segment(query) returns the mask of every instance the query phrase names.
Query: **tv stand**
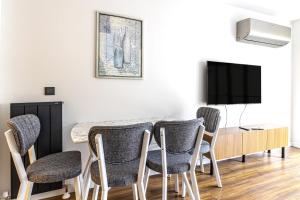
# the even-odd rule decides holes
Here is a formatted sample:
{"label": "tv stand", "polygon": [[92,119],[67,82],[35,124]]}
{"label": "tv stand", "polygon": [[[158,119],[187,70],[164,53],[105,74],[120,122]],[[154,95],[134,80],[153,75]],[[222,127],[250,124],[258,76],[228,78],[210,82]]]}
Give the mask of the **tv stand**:
{"label": "tv stand", "polygon": [[[254,153],[267,151],[270,156],[272,150],[277,148],[281,148],[281,157],[284,158],[286,157],[285,147],[288,146],[288,127],[284,126],[274,125],[254,125],[250,126],[242,127],[248,129],[248,130],[241,129],[241,127],[236,127],[220,128],[218,137],[216,142],[215,151],[215,155],[217,160],[224,160],[232,158],[242,157],[242,162],[246,162],[246,155],[252,154]],[[204,140],[210,142],[212,139],[212,135],[207,132],[204,136]],[[203,154],[208,158],[210,158],[210,153]]]}

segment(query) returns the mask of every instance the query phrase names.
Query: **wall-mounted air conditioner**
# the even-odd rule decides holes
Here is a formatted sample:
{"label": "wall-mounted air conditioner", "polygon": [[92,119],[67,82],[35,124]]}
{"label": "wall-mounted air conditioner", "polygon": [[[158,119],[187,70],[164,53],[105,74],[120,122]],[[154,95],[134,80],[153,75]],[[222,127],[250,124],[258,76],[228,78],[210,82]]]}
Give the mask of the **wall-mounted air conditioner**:
{"label": "wall-mounted air conditioner", "polygon": [[237,41],[243,42],[260,45],[276,48],[276,47],[280,47],[285,45],[289,43],[291,39],[291,28],[289,27],[284,26],[271,23],[255,19],[249,18],[244,20],[237,22]]}

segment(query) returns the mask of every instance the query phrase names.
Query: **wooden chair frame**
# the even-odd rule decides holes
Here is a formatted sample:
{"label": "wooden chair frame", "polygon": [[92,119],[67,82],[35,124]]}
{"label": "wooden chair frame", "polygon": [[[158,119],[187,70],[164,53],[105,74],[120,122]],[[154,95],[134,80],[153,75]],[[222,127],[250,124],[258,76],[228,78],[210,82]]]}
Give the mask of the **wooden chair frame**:
{"label": "wooden chair frame", "polygon": [[[15,139],[11,130],[5,131],[5,135],[8,145],[10,151],[15,165],[18,176],[21,184],[18,193],[17,200],[30,200],[33,186],[34,183],[28,180],[27,174],[23,163],[22,158],[18,150],[18,148]],[[76,196],[76,200],[80,200],[82,199],[81,188],[81,175],[80,175],[74,178],[74,187]],[[34,146],[33,144],[32,146],[28,151],[30,164],[31,164],[36,161],[36,156]]]}
{"label": "wooden chair frame", "polygon": [[[209,142],[211,147],[210,148],[209,154],[211,161],[211,162],[213,169],[213,174],[215,177],[217,182],[217,186],[221,188],[222,188],[222,184],[221,179],[219,172],[219,171],[215,154],[215,147],[218,135],[219,127],[219,125],[211,138],[209,135],[208,137],[210,137],[210,141],[207,142]],[[201,172],[204,172],[203,159],[203,155],[201,155],[200,158],[200,168]]]}
{"label": "wooden chair frame", "polygon": [[[96,158],[89,144],[89,153],[90,151],[89,157],[84,170],[83,175],[83,200],[87,200],[88,198],[89,191],[91,183],[91,176],[90,167],[93,162]],[[95,184],[94,187],[95,195],[98,196],[99,187]],[[94,197],[93,198],[94,200]]]}
{"label": "wooden chair frame", "polygon": [[[213,169],[213,175],[214,175],[216,179],[217,185],[220,188],[222,188],[222,184],[217,163],[217,161],[215,155],[215,147],[217,139],[219,128],[219,124],[215,132],[211,134],[214,136],[210,136],[206,134],[204,136],[204,140],[210,143],[210,149],[209,154],[211,161],[211,162]],[[204,173],[203,156],[200,152],[199,161],[200,159],[200,171]],[[179,188],[178,177],[179,176],[175,177],[175,191],[178,192],[179,192]],[[184,198],[186,194],[185,188],[185,184],[183,182],[182,185],[182,197]]]}

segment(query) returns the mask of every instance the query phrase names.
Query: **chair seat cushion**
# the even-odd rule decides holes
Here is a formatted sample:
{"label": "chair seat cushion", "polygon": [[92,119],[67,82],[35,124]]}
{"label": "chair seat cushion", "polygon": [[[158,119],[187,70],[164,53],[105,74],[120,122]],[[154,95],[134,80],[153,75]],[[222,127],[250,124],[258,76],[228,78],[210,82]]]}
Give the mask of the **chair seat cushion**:
{"label": "chair seat cushion", "polygon": [[200,153],[203,153],[201,154],[206,153],[210,151],[210,144],[206,141],[203,140],[201,146]]}
{"label": "chair seat cushion", "polygon": [[[122,163],[114,164],[106,164],[106,171],[107,175],[108,187],[119,187],[131,185],[136,182],[137,182],[139,165],[139,159],[138,159],[131,161]],[[99,185],[101,184],[100,179],[100,175],[99,170],[98,161],[94,161],[91,166],[91,175],[92,179],[95,183]]]}
{"label": "chair seat cushion", "polygon": [[36,183],[50,183],[57,182],[69,179],[74,178],[81,174],[81,153],[78,151],[67,151],[69,152],[64,152],[48,155],[39,159],[27,167],[27,174],[29,181]]}
{"label": "chair seat cushion", "polygon": [[[167,153],[167,173],[170,174],[176,174],[186,172],[190,170],[190,163],[192,156],[191,154],[187,153],[177,154]],[[152,151],[148,152],[147,167],[154,171],[162,173],[162,167],[161,154],[161,150],[154,150],[156,151]]]}

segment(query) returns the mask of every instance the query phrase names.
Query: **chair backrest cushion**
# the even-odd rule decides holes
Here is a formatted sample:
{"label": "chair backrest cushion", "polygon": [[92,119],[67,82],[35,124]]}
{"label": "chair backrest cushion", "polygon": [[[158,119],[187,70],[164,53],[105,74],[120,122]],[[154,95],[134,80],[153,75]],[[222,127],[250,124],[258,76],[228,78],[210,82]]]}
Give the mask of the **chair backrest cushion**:
{"label": "chair backrest cushion", "polygon": [[8,126],[11,130],[14,136],[19,152],[22,156],[24,156],[28,150],[34,144],[38,137],[40,132],[40,128],[41,128],[39,119],[36,115],[28,114],[26,115],[22,115],[15,117],[11,118],[7,123]]}
{"label": "chair backrest cushion", "polygon": [[197,118],[202,118],[204,119],[204,123],[205,129],[207,132],[214,133],[216,132],[219,126],[220,119],[221,119],[220,115],[220,111],[218,109],[207,107],[200,107],[197,112]]}
{"label": "chair backrest cushion", "polygon": [[160,121],[155,124],[154,129],[154,136],[157,143],[161,148],[160,131],[160,129],[163,128],[165,129],[165,135],[166,151],[170,153],[177,154],[188,152],[189,152],[194,148],[198,133],[200,125],[203,123],[203,119],[192,119],[194,120],[180,121]]}
{"label": "chair backrest cushion", "polygon": [[142,148],[144,133],[145,130],[152,132],[153,127],[152,123],[140,123],[138,124],[129,125],[123,126],[96,126],[91,128],[89,132],[89,144],[91,148],[95,155],[97,155],[96,147],[95,138],[97,134],[102,134],[102,139],[103,143],[104,153],[106,163],[116,164],[117,163],[121,163],[134,160],[140,158]]}

